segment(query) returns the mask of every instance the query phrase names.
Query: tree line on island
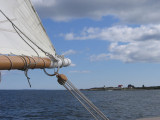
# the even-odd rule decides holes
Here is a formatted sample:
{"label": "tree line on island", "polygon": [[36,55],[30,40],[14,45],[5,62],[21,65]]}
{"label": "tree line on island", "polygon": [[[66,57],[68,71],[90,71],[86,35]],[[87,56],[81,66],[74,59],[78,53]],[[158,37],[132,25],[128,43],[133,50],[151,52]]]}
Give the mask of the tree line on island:
{"label": "tree line on island", "polygon": [[94,91],[98,90],[96,91],[101,90],[155,90],[160,89],[160,86],[149,86],[149,87],[142,85],[142,87],[135,87],[134,85],[130,84],[129,83],[127,87],[123,87],[123,85],[119,85],[116,87],[106,87],[105,85],[102,87],[97,87],[86,89],[80,89],[83,90]]}

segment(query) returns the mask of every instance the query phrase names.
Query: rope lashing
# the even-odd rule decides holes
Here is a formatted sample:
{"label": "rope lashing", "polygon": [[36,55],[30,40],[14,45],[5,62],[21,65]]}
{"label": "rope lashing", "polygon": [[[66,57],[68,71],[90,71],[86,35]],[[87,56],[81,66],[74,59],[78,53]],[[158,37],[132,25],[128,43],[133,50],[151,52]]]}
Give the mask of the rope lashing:
{"label": "rope lashing", "polygon": [[[34,62],[34,67],[31,69],[34,69],[36,67],[37,63],[33,57],[29,57],[31,58],[32,58],[32,59]],[[39,58],[38,57],[38,59],[39,59]],[[38,61],[39,63],[39,60]],[[43,59],[43,61],[44,61],[44,60]]]}
{"label": "rope lashing", "polygon": [[[20,57],[24,59],[25,66],[24,64],[24,69],[23,70],[28,82],[28,83],[31,88],[30,77],[28,77],[28,70],[31,64],[31,62],[30,57],[26,56],[22,56]],[[29,65],[28,63],[26,58],[28,58],[29,62]]]}
{"label": "rope lashing", "polygon": [[2,56],[6,57],[10,62],[10,68],[7,70],[11,70],[13,65],[12,62],[8,56],[4,55]]}
{"label": "rope lashing", "polygon": [[96,120],[109,120],[94,104],[81,92],[70,82],[64,74],[57,74],[58,82],[61,86],[62,85],[75,97],[82,105],[94,118]]}

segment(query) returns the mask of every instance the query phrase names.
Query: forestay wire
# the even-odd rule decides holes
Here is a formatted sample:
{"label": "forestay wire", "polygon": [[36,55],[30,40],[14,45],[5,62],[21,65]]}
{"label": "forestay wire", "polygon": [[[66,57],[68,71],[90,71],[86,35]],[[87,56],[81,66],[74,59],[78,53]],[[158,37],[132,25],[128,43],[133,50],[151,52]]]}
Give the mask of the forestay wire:
{"label": "forestay wire", "polygon": [[108,120],[110,119],[106,117],[93,103],[81,92],[62,74],[58,74],[60,75],[57,75],[58,79],[58,82],[62,85],[76,98],[89,113],[93,116],[95,120]]}

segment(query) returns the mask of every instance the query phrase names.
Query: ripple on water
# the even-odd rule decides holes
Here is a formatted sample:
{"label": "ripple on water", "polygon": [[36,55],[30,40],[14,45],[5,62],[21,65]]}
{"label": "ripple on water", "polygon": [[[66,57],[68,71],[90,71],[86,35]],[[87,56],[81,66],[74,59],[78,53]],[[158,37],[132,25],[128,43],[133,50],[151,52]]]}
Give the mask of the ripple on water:
{"label": "ripple on water", "polygon": [[[66,91],[61,91],[63,90],[58,91],[46,90],[45,91],[41,90],[0,90],[0,120],[12,120],[16,119],[17,120],[93,120],[89,113],[81,106],[81,104]],[[139,118],[156,116],[160,116],[159,104],[160,106],[160,90],[151,90],[147,91],[83,91],[86,96],[101,110],[112,120],[134,120]]]}

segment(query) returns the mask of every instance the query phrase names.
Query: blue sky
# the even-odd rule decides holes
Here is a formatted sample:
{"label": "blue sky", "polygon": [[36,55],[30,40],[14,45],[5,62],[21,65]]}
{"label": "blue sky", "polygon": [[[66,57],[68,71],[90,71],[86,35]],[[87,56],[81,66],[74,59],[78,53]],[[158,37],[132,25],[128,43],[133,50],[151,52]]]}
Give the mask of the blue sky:
{"label": "blue sky", "polygon": [[[141,86],[144,84],[145,86],[160,85],[160,73],[159,75],[160,67],[160,37],[159,10],[160,10],[158,5],[159,1],[154,0],[150,1],[145,0],[141,1],[136,0],[132,1],[116,0],[117,1],[101,0],[83,0],[79,1],[75,0],[32,0],[33,3],[52,42],[58,54],[63,54],[72,60],[72,66],[60,69],[60,72],[68,76],[69,80],[75,84],[79,88],[86,88],[106,86],[117,86],[121,84],[125,86],[132,84],[136,86]],[[22,71],[2,71],[2,81],[0,85],[0,89],[30,89],[26,79]],[[58,84],[55,77],[49,77],[44,74],[42,70],[30,70],[29,75],[31,79],[32,89],[63,89],[63,87]],[[49,72],[53,72],[52,70],[48,70]]]}

